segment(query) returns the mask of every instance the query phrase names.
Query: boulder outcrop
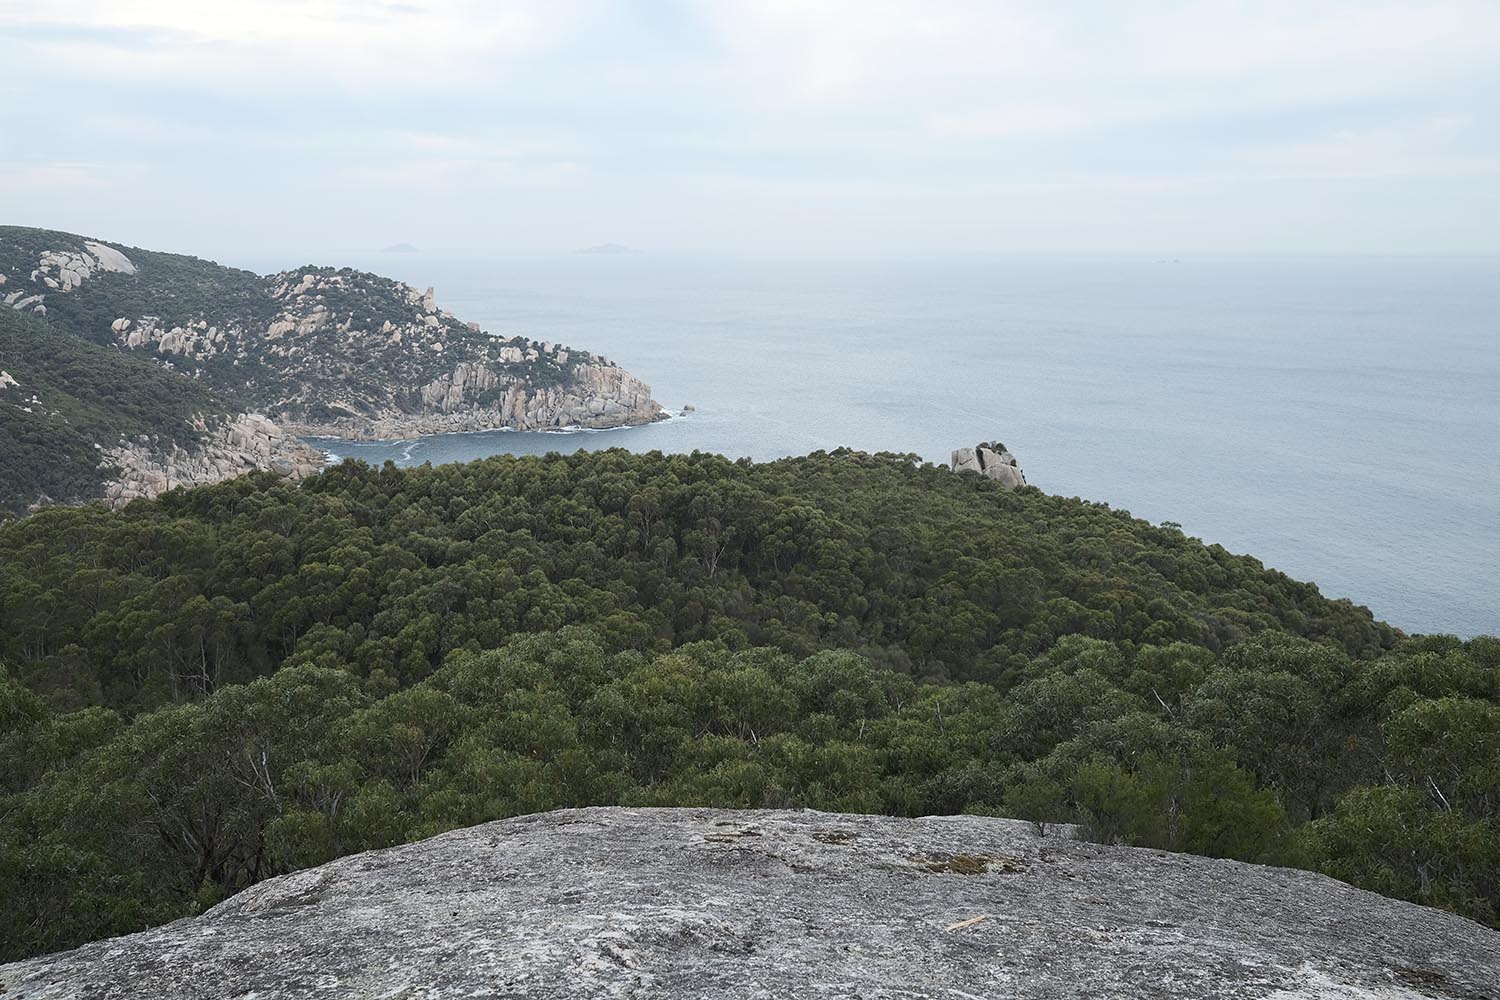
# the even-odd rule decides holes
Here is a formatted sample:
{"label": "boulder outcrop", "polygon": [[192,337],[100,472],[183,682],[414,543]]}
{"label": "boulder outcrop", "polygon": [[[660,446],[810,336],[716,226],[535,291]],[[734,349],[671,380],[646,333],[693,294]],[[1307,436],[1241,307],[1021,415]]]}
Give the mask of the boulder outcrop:
{"label": "boulder outcrop", "polygon": [[950,461],[950,469],[955,472],[976,472],[1011,488],[1026,485],[1026,480],[1015,456],[1002,444],[995,442],[980,444],[972,448],[960,448],[953,452]]}
{"label": "boulder outcrop", "polygon": [[137,498],[156,496],[174,487],[207,485],[263,468],[295,480],[320,471],[326,457],[260,414],[243,413],[231,418],[196,422],[203,439],[188,447],[151,438],[133,440],[104,451],[100,466],[119,468],[118,476],[104,484],[103,498],[106,505],[117,510]]}
{"label": "boulder outcrop", "polygon": [[499,997],[1182,998],[1336,998],[1342,1000],[1493,997],[1500,978],[1500,934],[1451,914],[1383,898],[1307,872],[1038,836],[1027,823],[969,816],[912,819],[803,812],[593,808],[511,819],[445,834],[417,844],[359,855],[259,884],[193,919],[0,968],[0,992],[9,1000],[210,998]]}

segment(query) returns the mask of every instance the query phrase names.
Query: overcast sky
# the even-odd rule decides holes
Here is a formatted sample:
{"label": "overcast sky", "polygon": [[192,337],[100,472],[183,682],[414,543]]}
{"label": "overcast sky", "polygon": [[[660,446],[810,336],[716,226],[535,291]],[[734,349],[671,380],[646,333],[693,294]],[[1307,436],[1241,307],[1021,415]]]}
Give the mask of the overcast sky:
{"label": "overcast sky", "polygon": [[428,250],[555,252],[610,240],[653,250],[770,254],[1016,251],[1500,252],[1500,0],[1149,2],[884,2],[880,0],[670,0],[634,3],[581,0],[348,0],[0,0],[0,221],[67,229],[141,245],[203,253],[374,248],[404,240]]}

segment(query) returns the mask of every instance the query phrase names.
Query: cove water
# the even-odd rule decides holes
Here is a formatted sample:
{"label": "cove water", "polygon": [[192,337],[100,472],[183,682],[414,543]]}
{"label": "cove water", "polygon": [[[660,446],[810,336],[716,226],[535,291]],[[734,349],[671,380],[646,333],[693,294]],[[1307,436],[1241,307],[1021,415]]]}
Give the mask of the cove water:
{"label": "cove water", "polygon": [[[1030,482],[1049,492],[1101,501],[1155,522],[1165,521],[1371,608],[1376,616],[1414,633],[1500,634],[1500,257],[1261,257],[997,256],[939,260],[767,261],[638,256],[566,256],[545,260],[474,260],[383,254],[317,258],[436,287],[439,305],[491,332],[560,342],[606,355],[652,385],[656,399],[674,413],[691,403],[697,411],[651,427],[563,435],[507,432],[440,436],[413,442],[320,442],[339,456],[406,465],[470,460],[489,455],[609,448],[686,452],[696,449],[763,460],[838,447],[915,453],[940,463],[957,447],[999,438],[1018,456]],[[296,264],[259,261],[261,273]]]}

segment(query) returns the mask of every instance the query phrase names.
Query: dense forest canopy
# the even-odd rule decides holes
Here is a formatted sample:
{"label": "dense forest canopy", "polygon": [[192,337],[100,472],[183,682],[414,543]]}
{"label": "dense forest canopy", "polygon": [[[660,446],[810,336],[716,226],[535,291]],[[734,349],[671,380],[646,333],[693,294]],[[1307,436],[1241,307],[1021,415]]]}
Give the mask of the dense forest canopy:
{"label": "dense forest canopy", "polygon": [[259,475],[133,504],[122,512],[55,508],[0,528],[0,751],[13,765],[0,779],[0,956],[16,957],[191,914],[254,881],[345,854],[507,815],[588,803],[798,806],[913,814],[967,811],[1081,823],[1090,837],[1316,868],[1372,889],[1500,923],[1500,640],[1404,637],[1360,608],[1229,552],[1100,505],[949,473],[906,456],[834,452],[768,463],[607,451],[404,470],[347,462],[297,486]]}

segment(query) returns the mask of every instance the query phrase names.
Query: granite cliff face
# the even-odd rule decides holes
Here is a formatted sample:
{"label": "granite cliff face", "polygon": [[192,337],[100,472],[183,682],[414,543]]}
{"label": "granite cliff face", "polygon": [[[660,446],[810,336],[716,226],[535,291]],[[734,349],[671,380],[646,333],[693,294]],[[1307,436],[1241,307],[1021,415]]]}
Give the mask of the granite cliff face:
{"label": "granite cliff face", "polygon": [[[300,422],[294,417],[284,425],[293,433],[309,436],[329,436],[350,439],[396,439],[430,434],[498,429],[543,430],[571,427],[602,428],[650,423],[666,415],[651,397],[650,387],[617,366],[585,362],[575,365],[567,382],[539,387],[482,364],[462,361],[453,371],[425,384],[420,391],[421,407],[414,412],[389,405],[372,405],[359,410],[345,404],[330,404],[335,411],[318,422]],[[543,344],[565,361],[569,352]]]}
{"label": "granite cliff face", "polygon": [[1026,480],[1015,456],[1001,443],[983,443],[974,447],[957,449],[951,454],[950,469],[954,472],[976,472],[1011,488],[1026,485]]}
{"label": "granite cliff face", "polygon": [[246,413],[228,419],[196,420],[201,439],[185,445],[144,435],[104,450],[100,465],[118,471],[114,478],[104,483],[103,498],[106,505],[115,510],[138,498],[152,497],[173,488],[207,485],[260,469],[272,471],[295,481],[320,470],[325,462],[324,454],[289,434],[262,415]]}
{"label": "granite cliff face", "polygon": [[63,233],[0,226],[0,279],[4,302],[81,337],[143,355],[298,434],[390,438],[458,430],[611,427],[646,423],[665,417],[647,385],[602,356],[558,344],[492,336],[438,306],[435,291],[348,269],[309,267],[263,277],[193,258],[116,246]]}
{"label": "granite cliff face", "polygon": [[1345,1000],[1494,997],[1500,978],[1500,935],[1451,914],[1383,898],[1312,873],[1038,836],[1027,823],[967,816],[908,819],[801,812],[592,808],[512,819],[449,833],[424,842],[351,857],[255,886],[195,919],[0,968],[0,989],[7,1000],[210,998],[505,997],[1192,998],[1335,998]]}

